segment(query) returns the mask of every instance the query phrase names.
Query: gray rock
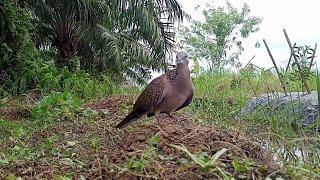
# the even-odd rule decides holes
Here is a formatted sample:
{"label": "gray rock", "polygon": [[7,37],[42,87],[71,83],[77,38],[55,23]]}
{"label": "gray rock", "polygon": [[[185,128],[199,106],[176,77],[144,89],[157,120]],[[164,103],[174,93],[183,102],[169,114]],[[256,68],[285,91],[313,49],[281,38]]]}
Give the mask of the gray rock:
{"label": "gray rock", "polygon": [[284,93],[275,93],[263,94],[253,98],[247,102],[246,106],[242,109],[240,113],[240,117],[245,115],[249,115],[255,113],[260,112],[264,113],[269,116],[276,116],[281,118],[279,119],[284,119],[292,121],[292,123],[296,123],[300,124],[304,126],[309,126],[313,124],[318,121],[319,117],[319,113],[318,96],[316,90],[310,94],[304,94],[301,92],[293,92],[288,94],[288,96],[285,96]]}

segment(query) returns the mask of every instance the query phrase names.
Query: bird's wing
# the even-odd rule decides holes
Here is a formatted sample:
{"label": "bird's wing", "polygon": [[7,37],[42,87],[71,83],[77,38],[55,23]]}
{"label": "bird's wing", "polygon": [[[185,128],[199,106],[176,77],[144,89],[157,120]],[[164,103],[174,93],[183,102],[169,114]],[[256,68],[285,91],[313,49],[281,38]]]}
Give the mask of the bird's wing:
{"label": "bird's wing", "polygon": [[139,110],[140,111],[147,112],[151,110],[157,105],[160,103],[164,96],[164,92],[167,85],[164,80],[165,76],[160,76],[152,81],[144,90],[139,96],[136,101],[134,106],[133,111]]}
{"label": "bird's wing", "polygon": [[154,107],[160,103],[164,96],[164,93],[166,85],[165,80],[164,81],[165,76],[160,76],[152,81],[144,90],[139,96],[136,101],[133,108],[132,112],[127,115],[125,119],[123,119],[118,125],[114,126],[118,128],[123,128],[142,117],[145,114],[153,110]]}

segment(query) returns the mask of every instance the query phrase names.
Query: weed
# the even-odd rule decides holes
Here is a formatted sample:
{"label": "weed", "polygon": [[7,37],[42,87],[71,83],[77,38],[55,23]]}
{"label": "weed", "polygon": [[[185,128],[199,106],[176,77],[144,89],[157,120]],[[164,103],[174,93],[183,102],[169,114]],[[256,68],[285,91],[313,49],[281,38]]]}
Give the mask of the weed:
{"label": "weed", "polygon": [[80,111],[81,105],[82,107],[82,101],[79,99],[74,97],[69,93],[65,92],[63,93],[57,92],[49,95],[40,100],[37,105],[32,111],[33,115],[35,119],[42,119],[46,121],[52,119],[59,120],[70,119],[70,117],[74,117],[76,114],[76,112]]}
{"label": "weed", "polygon": [[[226,153],[227,149],[225,148],[222,149],[217,152],[211,157],[203,156],[203,154],[192,154],[185,146],[169,145],[180,150],[186,153],[193,161],[203,169],[207,171],[211,172],[215,175],[221,179],[222,179],[223,176],[223,179],[232,179],[232,178],[231,174],[221,168],[226,165],[222,164],[224,163],[218,162],[218,161],[221,156],[225,153]],[[215,173],[218,172],[219,174]],[[222,175],[222,177],[219,176]]]}
{"label": "weed", "polygon": [[320,106],[320,77],[319,72],[317,67],[316,76],[316,86],[318,98],[318,103]]}
{"label": "weed", "polygon": [[250,172],[252,169],[252,167],[253,163],[246,159],[244,162],[240,162],[238,159],[239,158],[236,158],[232,160],[232,165],[235,170],[237,174],[246,173]]}
{"label": "weed", "polygon": [[127,169],[129,169],[133,170],[137,172],[143,172],[150,164],[150,160],[154,155],[156,151],[156,145],[160,139],[160,133],[156,133],[149,141],[149,143],[148,145],[144,150],[139,158],[136,156],[131,157],[127,163]]}
{"label": "weed", "polygon": [[99,139],[95,137],[91,139],[91,144],[92,148],[96,151],[100,148],[100,142],[101,144],[100,140],[101,139]]}

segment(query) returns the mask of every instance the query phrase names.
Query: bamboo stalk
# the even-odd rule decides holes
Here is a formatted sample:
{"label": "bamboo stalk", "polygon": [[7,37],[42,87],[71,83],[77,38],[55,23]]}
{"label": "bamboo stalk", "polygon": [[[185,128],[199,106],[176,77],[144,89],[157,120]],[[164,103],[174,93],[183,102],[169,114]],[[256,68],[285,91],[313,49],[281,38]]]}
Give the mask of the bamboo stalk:
{"label": "bamboo stalk", "polygon": [[275,69],[276,69],[277,74],[281,85],[284,91],[285,96],[286,96],[288,95],[286,89],[286,87],[283,81],[282,77],[278,68],[275,61],[274,60],[274,59],[268,46],[265,39],[263,39],[264,44],[266,48],[271,59]]}

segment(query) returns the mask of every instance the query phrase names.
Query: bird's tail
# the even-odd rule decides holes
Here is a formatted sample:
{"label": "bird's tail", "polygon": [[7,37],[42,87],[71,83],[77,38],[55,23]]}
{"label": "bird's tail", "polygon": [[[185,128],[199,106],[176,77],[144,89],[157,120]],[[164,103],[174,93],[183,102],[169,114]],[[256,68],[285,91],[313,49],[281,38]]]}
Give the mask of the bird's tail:
{"label": "bird's tail", "polygon": [[129,125],[140,118],[141,117],[143,116],[141,115],[139,115],[139,114],[135,112],[131,112],[128,116],[125,116],[127,117],[123,119],[120,123],[115,126],[117,128],[123,128]]}

